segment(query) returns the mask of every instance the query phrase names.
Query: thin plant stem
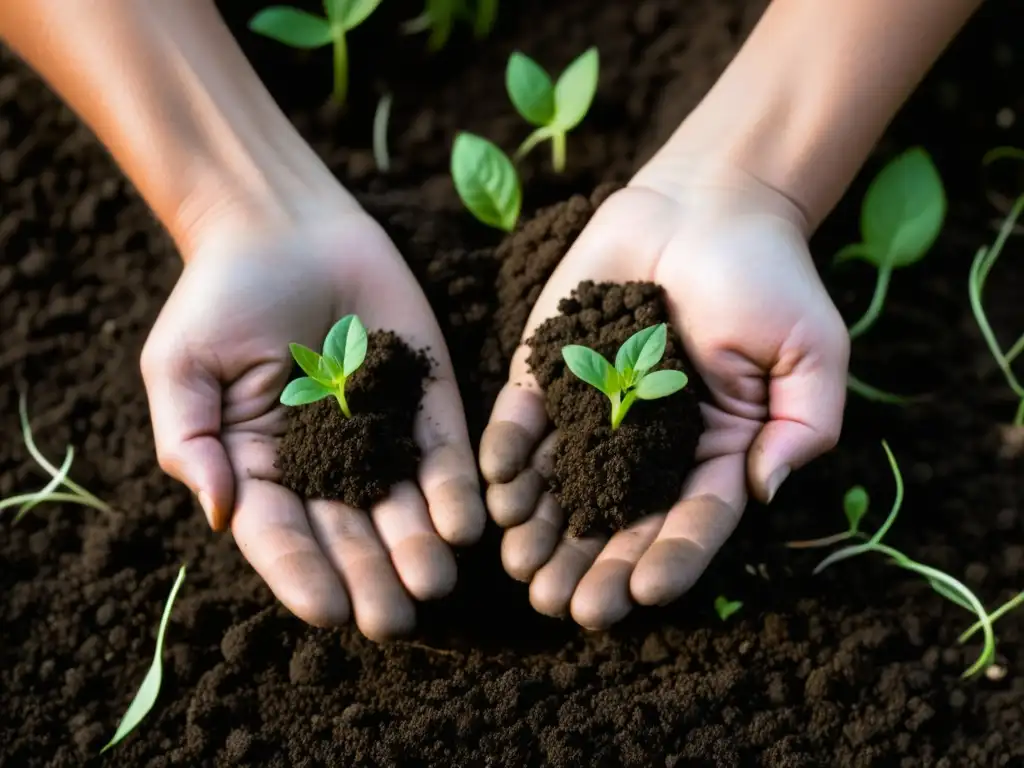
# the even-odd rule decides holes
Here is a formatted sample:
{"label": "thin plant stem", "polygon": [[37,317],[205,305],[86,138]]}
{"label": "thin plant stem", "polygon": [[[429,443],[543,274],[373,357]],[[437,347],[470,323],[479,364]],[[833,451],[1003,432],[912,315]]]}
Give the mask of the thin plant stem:
{"label": "thin plant stem", "polygon": [[845,531],[817,539],[786,542],[785,547],[795,549],[805,549],[826,547],[841,543],[854,537],[853,533],[849,531]]}
{"label": "thin plant stem", "polygon": [[543,141],[551,137],[551,132],[546,125],[536,129],[526,138],[515,152],[514,157],[516,161],[520,160],[524,157],[535,147]]}
{"label": "thin plant stem", "polygon": [[911,403],[920,398],[909,397],[893,394],[880,389],[866,383],[853,375],[848,373],[847,380],[847,386],[850,391],[870,401],[894,405],[906,405]]}
{"label": "thin plant stem", "polygon": [[561,131],[554,131],[551,137],[552,151],[552,167],[556,173],[560,173],[564,172],[566,165],[566,155],[567,151],[566,146],[567,142],[565,133]]}
{"label": "thin plant stem", "polygon": [[347,97],[348,83],[348,77],[347,44],[345,32],[340,26],[335,27],[333,38],[333,75],[334,79],[333,88],[333,98],[340,106],[344,105]]}
{"label": "thin plant stem", "polygon": [[393,98],[392,93],[386,93],[381,97],[374,116],[373,127],[373,154],[379,171],[386,174],[390,169],[390,159],[387,132]]}
{"label": "thin plant stem", "polygon": [[1004,355],[1008,363],[1012,363],[1024,350],[1024,334],[1022,334],[1012,346],[1009,351]]}
{"label": "thin plant stem", "polygon": [[498,4],[498,0],[478,0],[476,14],[474,20],[474,33],[478,40],[487,36],[493,28],[497,16]]}
{"label": "thin plant stem", "polygon": [[[1024,605],[1024,591],[1022,591],[987,616],[991,624],[1010,611],[1019,606]],[[958,642],[963,643],[983,627],[983,622],[979,620],[967,630],[958,637]]]}
{"label": "thin plant stem", "polygon": [[864,334],[877,320],[882,311],[893,271],[892,265],[887,262],[878,268],[874,292],[868,308],[860,319],[849,328],[849,338],[853,340]]}

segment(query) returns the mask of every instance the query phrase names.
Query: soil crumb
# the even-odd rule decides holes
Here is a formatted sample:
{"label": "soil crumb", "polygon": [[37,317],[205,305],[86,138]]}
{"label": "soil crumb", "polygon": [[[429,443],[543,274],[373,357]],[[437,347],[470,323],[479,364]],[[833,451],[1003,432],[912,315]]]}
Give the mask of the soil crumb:
{"label": "soil crumb", "polygon": [[546,321],[527,342],[531,348],[528,364],[545,392],[546,412],[562,434],[554,451],[554,471],[550,486],[568,518],[568,535],[577,537],[594,532],[615,532],[647,514],[665,511],[677,499],[686,476],[694,464],[694,454],[703,426],[697,394],[697,375],[685,355],[681,341],[670,326],[664,357],[656,369],[682,370],[691,381],[680,393],[654,401],[636,401],[618,429],[611,430],[608,397],[570,373],[560,352],[568,344],[582,344],[613,360],[620,345],[637,331],[669,320],[661,288],[654,283],[600,284],[585,280],[559,306],[559,315]]}
{"label": "soil crumb", "polygon": [[366,510],[385,497],[396,483],[415,477],[421,452],[413,437],[413,427],[431,365],[425,352],[412,350],[399,336],[389,331],[374,331],[369,334],[367,355],[364,363],[350,378],[346,387],[346,397],[353,415],[351,419],[344,417],[335,399],[331,397],[310,405],[289,409],[289,424],[280,446],[277,466],[283,471],[282,484],[303,497],[339,500],[355,508]]}

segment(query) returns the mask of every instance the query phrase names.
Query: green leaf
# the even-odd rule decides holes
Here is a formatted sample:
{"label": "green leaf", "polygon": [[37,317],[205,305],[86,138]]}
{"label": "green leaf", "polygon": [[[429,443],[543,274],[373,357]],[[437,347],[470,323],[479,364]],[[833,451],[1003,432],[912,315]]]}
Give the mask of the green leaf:
{"label": "green leaf", "polygon": [[683,389],[688,384],[688,377],[682,371],[668,370],[649,373],[640,380],[635,390],[637,397],[643,400],[654,400],[668,396]]}
{"label": "green leaf", "polygon": [[344,31],[348,31],[358,26],[368,18],[380,4],[382,0],[326,0],[325,4],[329,18],[341,25]]}
{"label": "green leaf", "polygon": [[857,485],[850,488],[844,496],[843,506],[845,515],[848,521],[851,533],[856,533],[859,529],[859,525],[862,519],[867,512],[869,507],[869,497],[866,490],[863,486]]}
{"label": "green leaf", "polygon": [[529,57],[519,52],[513,52],[508,61],[506,71],[506,88],[511,101],[521,116],[528,122],[537,127],[547,126],[553,119],[555,114],[555,104],[554,85],[545,70]]}
{"label": "green leaf", "polygon": [[164,638],[175,598],[183,582],[186,572],[186,566],[182,565],[164,608],[157,635],[153,661],[142,683],[110,742],[101,750],[101,754],[117,744],[131,732],[151,710],[158,696],[162,680],[162,653]]}
{"label": "green leaf", "polygon": [[590,107],[597,90],[599,67],[599,57],[597,47],[592,47],[583,53],[568,66],[559,77],[555,85],[555,114],[553,122],[561,131],[566,132],[574,128],[582,121]]}
{"label": "green leaf", "polygon": [[932,246],[940,233],[946,213],[947,205],[942,179],[930,156],[921,147],[915,147],[896,157],[872,181],[865,196],[861,216],[862,238],[869,251],[863,255],[878,266],[888,263],[895,267],[907,266],[920,260]]}
{"label": "green leaf", "polygon": [[365,328],[357,316],[353,314],[343,317],[331,328],[324,342],[324,355],[331,357],[341,365],[341,375],[348,377],[362,364],[365,358],[367,349],[367,334]]}
{"label": "green leaf", "polygon": [[620,384],[617,370],[599,353],[582,345],[568,345],[562,348],[562,356],[571,372],[579,378],[597,389],[609,397],[613,396],[620,391]]}
{"label": "green leaf", "polygon": [[315,380],[326,385],[332,385],[344,378],[344,370],[341,362],[328,356],[320,357],[319,366],[319,375]]}
{"label": "green leaf", "polygon": [[624,375],[629,371],[634,371],[644,346],[653,333],[657,330],[659,326],[651,326],[632,335],[621,345],[616,355],[615,366],[619,373]]}
{"label": "green leaf", "polygon": [[667,325],[663,323],[656,326],[650,336],[646,339],[634,365],[634,370],[639,373],[645,373],[655,366],[663,357],[667,341]]}
{"label": "green leaf", "polygon": [[303,377],[291,381],[285,388],[280,397],[280,402],[287,406],[299,406],[316,402],[332,394],[332,390],[323,384],[310,378]]}
{"label": "green leaf", "polygon": [[456,189],[465,206],[478,220],[487,225],[511,232],[518,221],[522,199],[522,194],[519,177],[512,162],[505,153],[487,139],[465,132],[456,135],[451,158],[451,172]]}
{"label": "green leaf", "polygon": [[332,42],[331,26],[327,20],[290,6],[272,6],[262,10],[253,16],[248,25],[250,30],[295,48],[304,49],[315,49]]}
{"label": "green leaf", "polygon": [[313,350],[301,344],[292,342],[289,346],[293,359],[306,374],[315,380],[322,380],[322,372],[320,364],[321,356]]}
{"label": "green leaf", "polygon": [[731,601],[723,596],[718,596],[714,602],[715,609],[720,619],[724,621],[741,609],[744,604],[740,601]]}

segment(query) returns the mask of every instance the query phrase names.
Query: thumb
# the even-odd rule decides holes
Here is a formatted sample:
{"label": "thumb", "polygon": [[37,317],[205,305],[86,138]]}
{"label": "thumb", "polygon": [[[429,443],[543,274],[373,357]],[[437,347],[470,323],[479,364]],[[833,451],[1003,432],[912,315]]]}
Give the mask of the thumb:
{"label": "thumb", "polygon": [[748,454],[748,478],[754,495],[764,503],[769,503],[791,471],[798,468],[834,447],[840,436],[846,393],[846,376],[848,357],[848,341],[844,338],[823,354],[805,353],[790,370],[772,371],[768,389],[769,418],[756,437]]}
{"label": "thumb", "polygon": [[158,461],[164,471],[190,488],[198,498],[212,529],[219,531],[227,528],[234,503],[235,482],[233,471],[220,437],[221,421],[221,387],[217,377],[189,355],[179,350],[165,351],[158,345],[147,344],[142,356],[142,372],[149,401]]}

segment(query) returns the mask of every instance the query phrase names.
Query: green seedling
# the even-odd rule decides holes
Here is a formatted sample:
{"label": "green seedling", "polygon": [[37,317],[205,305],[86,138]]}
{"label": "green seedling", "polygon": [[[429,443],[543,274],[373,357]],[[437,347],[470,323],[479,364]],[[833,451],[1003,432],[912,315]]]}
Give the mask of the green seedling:
{"label": "green seedling", "polygon": [[520,214],[522,202],[522,191],[519,176],[512,162],[502,150],[488,140],[474,134],[463,132],[457,135],[453,145],[451,160],[451,173],[456,190],[465,206],[478,220],[486,225],[510,232],[515,228]]}
{"label": "green seedling", "polygon": [[340,105],[344,105],[347,95],[349,78],[348,65],[347,33],[365,21],[380,4],[381,0],[324,0],[325,17],[321,17],[290,6],[274,6],[265,8],[252,17],[249,23],[249,29],[293,48],[311,50],[333,44],[333,98]]}
{"label": "green seedling", "polygon": [[1011,146],[1000,146],[989,150],[983,157],[983,164],[988,165],[994,162],[1005,159],[1024,160],[1024,149]]}
{"label": "green seedling", "polygon": [[186,566],[182,564],[165,605],[158,629],[154,657],[149,669],[110,742],[101,750],[101,754],[112,748],[132,732],[152,709],[158,697],[162,681],[162,655],[165,636],[173,604],[186,575]]}
{"label": "green seedling", "polygon": [[386,174],[390,169],[390,158],[387,135],[393,97],[391,93],[386,93],[380,98],[374,116],[372,138],[373,155],[379,171]]}
{"label": "green seedling", "polygon": [[566,162],[566,135],[581,122],[589,110],[596,93],[599,71],[599,57],[597,49],[592,47],[571,62],[555,82],[541,66],[524,54],[516,52],[510,56],[506,70],[506,89],[513,104],[520,115],[535,128],[516,151],[514,158],[518,161],[544,140],[550,140],[552,148],[552,166],[556,172],[564,172]]}
{"label": "green seedling", "polygon": [[860,525],[869,508],[869,497],[864,487],[854,486],[844,496],[844,513],[847,519],[847,530],[815,540],[790,542],[786,545],[791,548],[817,548],[852,542],[831,553],[816,566],[813,573],[818,574],[831,565],[856,556],[872,552],[887,556],[894,565],[922,576],[939,595],[975,615],[978,622],[960,636],[958,642],[962,643],[978,631],[983,632],[983,649],[976,661],[962,674],[965,678],[974,676],[993,663],[995,656],[995,639],[992,623],[1014,607],[1024,602],[1024,593],[1017,595],[990,615],[971,590],[957,579],[941,571],[913,560],[897,550],[883,543],[882,539],[894,524],[904,499],[904,484],[898,464],[887,442],[883,440],[883,445],[895,482],[895,497],[888,516],[871,537],[861,532]]}
{"label": "green seedling", "polygon": [[723,596],[719,596],[714,600],[714,605],[716,612],[721,620],[725,621],[731,616],[740,610],[743,606],[742,601],[731,601]]}
{"label": "green seedling", "polygon": [[324,342],[322,355],[300,344],[292,342],[289,347],[294,360],[307,375],[290,382],[281,394],[280,402],[287,406],[298,406],[313,403],[333,395],[336,399],[344,416],[350,419],[352,415],[345,394],[345,386],[348,379],[364,362],[367,350],[367,333],[357,315],[347,315],[338,321],[329,331]]}
{"label": "green seedling", "polygon": [[[933,161],[924,149],[917,146],[901,154],[888,163],[871,182],[863,200],[860,219],[861,241],[845,246],[835,256],[835,264],[856,260],[864,261],[876,268],[876,283],[870,303],[864,314],[848,328],[850,339],[855,340],[868,331],[881,315],[894,270],[913,265],[922,259],[933,246],[941,230],[946,215],[947,203],[942,179]],[[847,384],[851,390],[867,399],[894,404],[905,404],[911,399],[887,393],[850,376]]]}
{"label": "green seedling", "polygon": [[1020,336],[1008,351],[1004,353],[987,317],[983,303],[983,292],[987,279],[1024,209],[1024,194],[1017,199],[1003,223],[992,245],[979,247],[971,266],[968,283],[970,304],[977,324],[1008,385],[1018,400],[1018,405],[1013,421],[1013,426],[1024,426],[1024,389],[1012,368],[1012,364],[1024,349],[1024,335]]}
{"label": "green seedling", "polygon": [[428,50],[435,52],[441,50],[448,42],[456,20],[463,20],[472,25],[476,39],[482,39],[489,35],[497,18],[498,0],[427,0],[423,13],[403,24],[402,29],[405,34],[416,34],[430,30],[427,44]]}
{"label": "green seedling", "polygon": [[[61,466],[57,468],[40,452],[35,443],[28,416],[26,395],[23,391],[19,396],[19,416],[23,439],[30,455],[44,471],[51,476],[51,480],[40,490],[32,493],[21,494],[0,500],[0,511],[14,507],[19,508],[13,522],[17,523],[32,509],[42,503],[71,503],[89,507],[104,512],[110,512],[109,506],[69,478],[68,474],[74,459],[74,448],[67,445],[65,457]],[[62,485],[67,491],[58,490]]]}
{"label": "green seedling", "polygon": [[671,370],[651,371],[660,362],[664,354],[667,340],[667,326],[663,323],[639,331],[624,342],[617,352],[614,366],[599,353],[587,347],[579,345],[568,345],[562,348],[562,356],[571,372],[579,378],[605,394],[611,402],[611,428],[617,430],[636,399],[653,400],[669,396],[683,389],[688,384],[688,377],[681,371]]}

